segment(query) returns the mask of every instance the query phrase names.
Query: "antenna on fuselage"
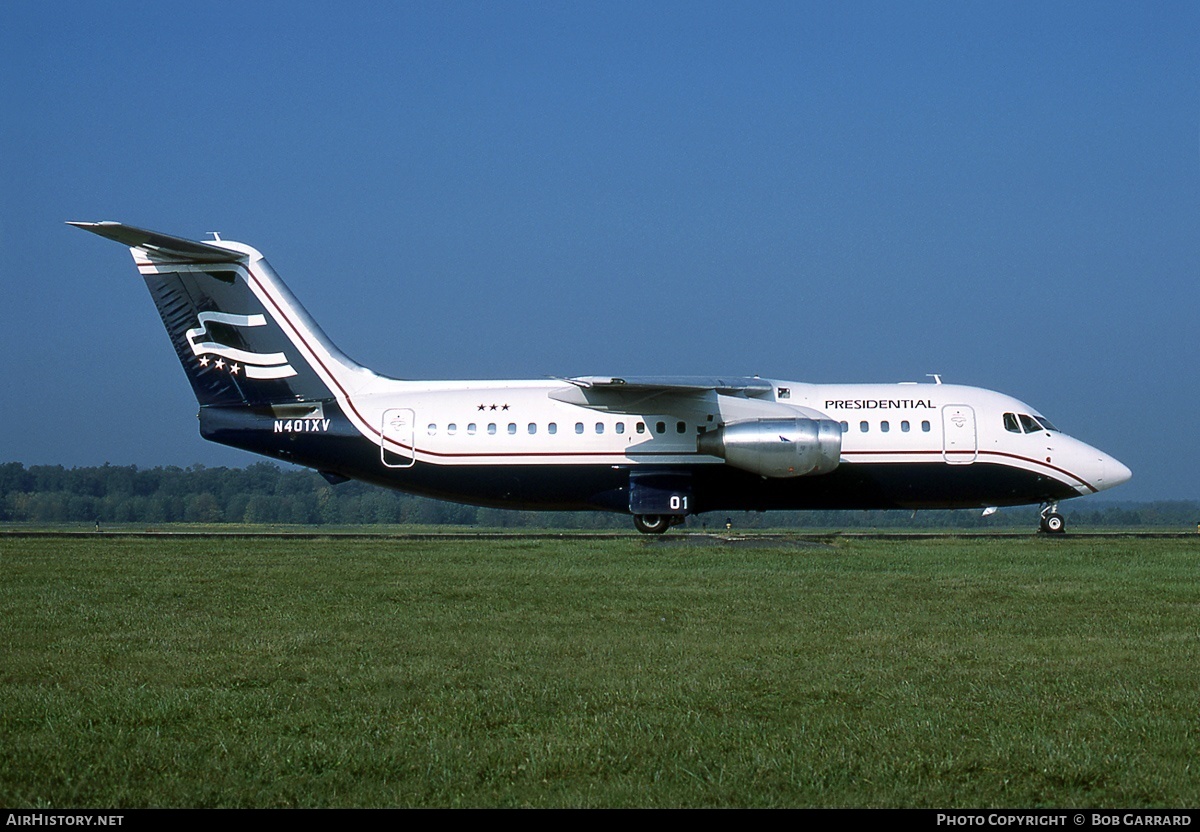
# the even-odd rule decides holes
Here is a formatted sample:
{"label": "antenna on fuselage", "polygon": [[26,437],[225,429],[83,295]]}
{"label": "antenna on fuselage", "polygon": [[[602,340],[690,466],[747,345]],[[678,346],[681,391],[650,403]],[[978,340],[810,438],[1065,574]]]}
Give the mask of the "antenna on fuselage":
{"label": "antenna on fuselage", "polygon": [[933,378],[936,385],[941,385],[942,383],[941,374],[935,373],[929,373],[931,374],[926,374],[927,376]]}

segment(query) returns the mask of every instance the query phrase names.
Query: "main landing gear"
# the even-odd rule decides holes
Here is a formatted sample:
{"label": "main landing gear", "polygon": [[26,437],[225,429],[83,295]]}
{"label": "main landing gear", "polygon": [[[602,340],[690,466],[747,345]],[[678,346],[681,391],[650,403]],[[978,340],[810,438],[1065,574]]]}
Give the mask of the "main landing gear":
{"label": "main landing gear", "polygon": [[635,529],[644,534],[652,534],[656,535],[665,533],[672,526],[683,520],[671,515],[633,515]]}
{"label": "main landing gear", "polygon": [[1058,511],[1058,502],[1050,502],[1043,504],[1040,514],[1040,524],[1039,531],[1052,534],[1061,534],[1065,532],[1065,518]]}

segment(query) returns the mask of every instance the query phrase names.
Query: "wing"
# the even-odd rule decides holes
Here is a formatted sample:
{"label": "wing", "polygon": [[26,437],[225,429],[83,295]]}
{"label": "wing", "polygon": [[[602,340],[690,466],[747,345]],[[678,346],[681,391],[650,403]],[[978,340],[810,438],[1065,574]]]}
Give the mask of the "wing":
{"label": "wing", "polygon": [[591,376],[562,379],[568,383],[584,390],[628,395],[703,394],[711,391],[721,395],[730,395],[750,397],[771,397],[773,390],[772,382],[756,377],[724,378],[720,377],[654,376],[611,377]]}
{"label": "wing", "polygon": [[776,408],[773,382],[755,377],[709,377],[633,376],[621,377],[583,376],[561,379],[568,387],[549,393],[553,399],[599,411],[637,415],[648,412],[676,414],[680,417],[702,421],[712,414],[728,410],[737,401],[757,414],[759,410]]}

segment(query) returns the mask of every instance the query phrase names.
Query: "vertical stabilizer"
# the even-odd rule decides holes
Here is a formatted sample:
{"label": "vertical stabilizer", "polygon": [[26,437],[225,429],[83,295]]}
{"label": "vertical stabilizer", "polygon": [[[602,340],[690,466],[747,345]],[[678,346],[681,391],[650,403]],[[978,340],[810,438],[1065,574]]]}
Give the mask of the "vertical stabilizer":
{"label": "vertical stabilizer", "polygon": [[144,279],[199,403],[219,406],[325,400],[346,395],[369,373],[337,350],[256,250],[239,242],[199,242],[164,235],[112,222],[71,224],[129,246],[138,269]]}

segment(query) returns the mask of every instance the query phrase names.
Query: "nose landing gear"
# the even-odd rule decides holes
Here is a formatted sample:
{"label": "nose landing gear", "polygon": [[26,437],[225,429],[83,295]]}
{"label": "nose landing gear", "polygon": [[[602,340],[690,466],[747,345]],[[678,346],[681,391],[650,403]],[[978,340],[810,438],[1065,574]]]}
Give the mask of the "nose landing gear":
{"label": "nose landing gear", "polygon": [[1039,530],[1044,533],[1057,534],[1065,533],[1066,524],[1065,519],[1058,511],[1058,502],[1044,503],[1041,509]]}

